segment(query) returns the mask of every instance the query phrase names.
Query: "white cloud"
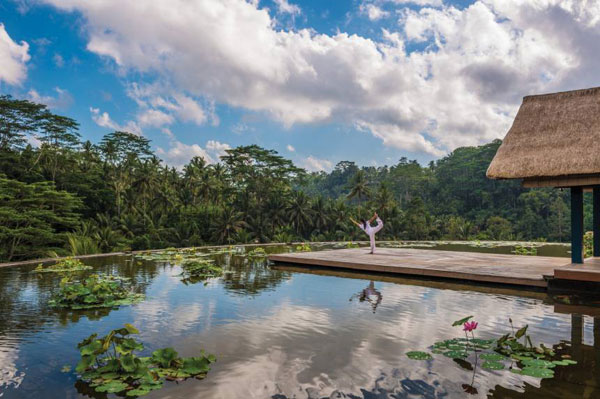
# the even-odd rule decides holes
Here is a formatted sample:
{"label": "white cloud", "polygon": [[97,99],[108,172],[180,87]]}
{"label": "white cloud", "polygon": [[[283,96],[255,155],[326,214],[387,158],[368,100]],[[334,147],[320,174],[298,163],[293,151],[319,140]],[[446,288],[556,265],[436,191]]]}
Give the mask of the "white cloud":
{"label": "white cloud", "polygon": [[232,132],[239,135],[247,131],[253,130],[255,130],[246,124],[241,122],[240,123],[236,123],[231,129]]}
{"label": "white cloud", "polygon": [[378,6],[374,4],[361,4],[360,9],[361,13],[366,14],[370,21],[375,21],[387,17],[391,14],[389,12],[384,10]]}
{"label": "white cloud", "polygon": [[333,166],[332,162],[324,159],[319,159],[312,156],[309,156],[300,161],[300,166],[310,171],[316,172],[321,171],[330,171]]}
{"label": "white cloud", "polygon": [[441,0],[384,0],[398,5],[402,5],[411,4],[419,6],[431,6],[438,7],[443,5],[443,1]]}
{"label": "white cloud", "polygon": [[206,110],[193,98],[183,93],[174,91],[163,84],[142,84],[132,83],[127,90],[127,94],[137,103],[140,108],[138,115],[138,120],[143,126],[144,122],[140,118],[147,117],[151,118],[151,126],[158,127],[174,123],[176,118],[181,121],[193,123],[197,125],[203,125],[209,118],[215,126],[218,124],[218,119],[211,109]]}
{"label": "white cloud", "polygon": [[101,112],[99,108],[90,107],[91,116],[93,121],[99,126],[103,127],[117,131],[124,131],[140,135],[143,133],[139,125],[134,121],[128,121],[125,125],[121,125],[115,122],[110,116],[107,112]]}
{"label": "white cloud", "polygon": [[53,61],[55,65],[59,68],[60,68],[64,67],[65,63],[63,56],[58,53],[55,53],[53,57]]}
{"label": "white cloud", "polygon": [[295,148],[291,145],[289,143],[286,147],[289,152],[295,152]]}
{"label": "white cloud", "polygon": [[174,123],[174,117],[159,110],[153,109],[146,109],[137,115],[137,120],[141,126],[160,127]]}
{"label": "white cloud", "polygon": [[278,12],[283,13],[285,13],[293,15],[297,15],[301,14],[301,11],[300,7],[294,4],[290,4],[287,0],[274,0],[278,8]]}
{"label": "white cloud", "polygon": [[[146,106],[166,112],[171,106],[182,108],[175,94],[186,95],[198,102],[219,103],[268,114],[286,126],[301,123],[336,122],[353,124],[365,129],[391,147],[439,156],[461,145],[475,145],[503,136],[510,125],[523,95],[533,93],[598,85],[597,72],[600,60],[597,44],[600,39],[600,1],[577,2],[572,0],[480,0],[463,9],[443,5],[441,1],[415,0],[410,3],[422,6],[417,10],[405,7],[405,0],[387,2],[386,9],[394,3],[400,16],[398,29],[382,32],[383,41],[343,33],[319,34],[309,29],[281,30],[266,8],[258,8],[258,3],[241,0],[156,0],[150,3],[107,0],[96,2],[81,0],[44,0],[64,10],[81,12],[90,51],[113,60],[124,73],[153,75],[164,86],[153,95],[142,99]],[[408,53],[403,41],[424,43],[418,50]],[[199,112],[191,120],[197,123],[204,120]],[[163,105],[153,104],[157,96],[165,101]],[[182,117],[174,107],[170,112]]]}
{"label": "white cloud", "polygon": [[0,82],[4,81],[6,83],[10,85],[16,85],[22,83],[26,77],[27,73],[26,63],[30,60],[29,49],[29,44],[23,41],[19,44],[11,39],[2,23],[0,23]]}
{"label": "white cloud", "polygon": [[63,110],[68,108],[73,102],[73,98],[69,92],[65,89],[61,89],[59,86],[53,89],[57,93],[54,97],[50,95],[46,96],[42,95],[34,89],[29,90],[27,94],[28,99],[33,102],[47,105],[51,109],[58,109]]}
{"label": "white cloud", "polygon": [[199,144],[193,144],[189,145],[181,142],[173,138],[170,142],[170,147],[167,149],[163,149],[162,147],[158,147],[156,152],[158,156],[170,165],[180,169],[191,159],[197,156],[202,158],[208,163],[215,163],[219,162],[219,157],[225,154],[225,150],[231,147],[227,144],[212,140],[209,140],[203,149]]}

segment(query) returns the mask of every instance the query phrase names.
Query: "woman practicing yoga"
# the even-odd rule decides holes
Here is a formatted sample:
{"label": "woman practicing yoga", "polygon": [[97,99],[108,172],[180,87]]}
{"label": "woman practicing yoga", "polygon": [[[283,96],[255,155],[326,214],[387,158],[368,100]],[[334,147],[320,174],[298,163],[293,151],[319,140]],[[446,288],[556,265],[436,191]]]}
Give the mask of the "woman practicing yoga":
{"label": "woman practicing yoga", "polygon": [[[374,254],[375,248],[375,234],[382,229],[383,225],[382,221],[379,217],[375,211],[373,217],[369,220],[362,220],[362,223],[360,223],[351,218],[350,219],[352,222],[368,234],[370,241],[371,254]],[[377,221],[377,225],[374,227],[370,226],[374,219]]]}

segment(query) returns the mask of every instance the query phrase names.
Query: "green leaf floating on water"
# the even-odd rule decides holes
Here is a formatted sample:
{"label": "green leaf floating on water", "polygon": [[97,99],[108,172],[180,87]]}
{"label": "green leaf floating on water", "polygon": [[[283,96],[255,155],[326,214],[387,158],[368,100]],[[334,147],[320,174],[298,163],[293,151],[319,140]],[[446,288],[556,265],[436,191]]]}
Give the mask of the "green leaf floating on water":
{"label": "green leaf floating on water", "polygon": [[463,359],[468,357],[468,353],[464,351],[460,350],[450,350],[452,351],[444,352],[444,356],[455,359]]}
{"label": "green leaf floating on water", "polygon": [[160,366],[166,368],[170,366],[171,362],[177,358],[178,354],[173,348],[166,348],[157,350],[152,353],[152,361],[162,365]]}
{"label": "green leaf floating on water", "polygon": [[183,364],[182,371],[189,374],[194,375],[202,373],[207,373],[210,369],[209,365],[211,361],[207,358],[203,357],[191,357],[183,360]]}
{"label": "green leaf floating on water", "polygon": [[110,381],[108,382],[103,384],[95,388],[96,392],[116,393],[120,392],[128,388],[128,384],[118,381]]}
{"label": "green leaf floating on water", "polygon": [[496,353],[485,353],[481,355],[480,354],[480,358],[487,361],[495,361],[495,362],[508,359],[504,356]]}
{"label": "green leaf floating on water", "polygon": [[554,372],[552,369],[544,368],[526,367],[520,370],[514,368],[510,370],[513,373],[523,375],[539,378],[554,378]]}
{"label": "green leaf floating on water", "polygon": [[556,360],[552,362],[556,365],[563,366],[565,366],[577,364],[577,361],[572,360],[568,359],[563,359],[561,360]]}
{"label": "green leaf floating on water", "polygon": [[500,362],[496,361],[487,361],[482,364],[482,368],[490,370],[501,370],[505,368],[504,364]]}
{"label": "green leaf floating on water", "polygon": [[432,359],[432,357],[429,353],[425,352],[417,351],[412,351],[407,353],[406,352],[407,358],[408,357],[413,360],[427,360]]}
{"label": "green leaf floating on water", "polygon": [[453,327],[462,325],[468,321],[472,318],[475,317],[471,315],[471,316],[466,317],[456,321],[452,324]]}
{"label": "green leaf floating on water", "polygon": [[551,361],[548,361],[540,359],[526,359],[522,360],[522,362],[526,367],[533,368],[553,368],[557,365]]}

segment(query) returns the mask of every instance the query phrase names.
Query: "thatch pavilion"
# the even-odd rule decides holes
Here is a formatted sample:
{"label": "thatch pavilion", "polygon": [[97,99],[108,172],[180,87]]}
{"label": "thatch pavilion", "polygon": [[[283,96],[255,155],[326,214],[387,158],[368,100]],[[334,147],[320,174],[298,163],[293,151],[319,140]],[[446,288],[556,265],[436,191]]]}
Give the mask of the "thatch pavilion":
{"label": "thatch pavilion", "polygon": [[523,187],[546,187],[569,188],[571,192],[572,263],[583,263],[583,236],[584,232],[583,217],[583,191],[593,190],[594,257],[600,256],[600,87],[564,92],[524,97],[523,102],[508,133],[488,169],[487,176],[493,179],[523,179]]}

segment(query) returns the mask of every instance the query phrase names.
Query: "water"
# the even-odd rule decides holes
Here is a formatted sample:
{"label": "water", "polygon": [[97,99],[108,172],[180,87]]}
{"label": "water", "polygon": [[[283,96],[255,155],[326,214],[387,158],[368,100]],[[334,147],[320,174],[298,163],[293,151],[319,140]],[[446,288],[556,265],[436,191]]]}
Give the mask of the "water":
{"label": "water", "polygon": [[[183,356],[197,355],[203,348],[219,358],[206,379],[165,383],[165,388],[151,393],[148,398],[365,398],[452,398],[475,397],[504,398],[600,398],[600,320],[594,329],[593,318],[558,312],[560,306],[544,293],[485,286],[474,286],[435,281],[413,280],[386,276],[280,266],[270,267],[263,262],[251,263],[245,257],[222,254],[215,257],[227,270],[226,276],[203,283],[184,285],[178,275],[182,269],[176,264],[151,261],[135,262],[128,256],[98,258],[85,260],[96,271],[113,272],[132,278],[137,288],[148,297],[143,303],[114,310],[66,312],[48,308],[47,301],[61,279],[59,275],[30,273],[34,266],[0,268],[0,398],[49,398],[106,397],[92,392],[79,382],[74,372],[61,373],[63,365],[75,366],[80,357],[75,344],[95,331],[102,334],[130,322],[140,329],[147,353],[161,347],[172,346]],[[576,366],[557,368],[555,378],[542,380],[501,371],[473,370],[472,364],[438,356],[431,361],[409,360],[404,353],[413,350],[425,350],[436,341],[459,336],[460,329],[450,327],[453,321],[471,313],[479,323],[477,334],[482,338],[492,338],[509,331],[507,320],[511,316],[516,326],[529,324],[532,338],[549,346],[563,344],[565,352],[579,362]],[[566,256],[568,248],[545,248],[559,256]],[[360,295],[366,287],[372,290],[368,301]],[[267,251],[290,251],[290,247],[269,247]],[[477,391],[473,396],[464,392],[472,383]],[[594,349],[594,335],[599,343]]]}

